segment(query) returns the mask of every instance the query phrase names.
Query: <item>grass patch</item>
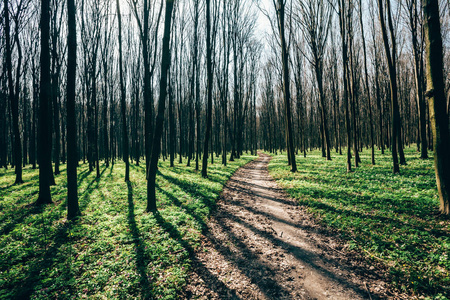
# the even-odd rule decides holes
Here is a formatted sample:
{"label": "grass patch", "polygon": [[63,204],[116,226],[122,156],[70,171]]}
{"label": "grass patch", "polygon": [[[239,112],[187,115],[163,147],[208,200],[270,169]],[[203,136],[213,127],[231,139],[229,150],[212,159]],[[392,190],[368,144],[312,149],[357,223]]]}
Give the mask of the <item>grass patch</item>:
{"label": "grass patch", "polygon": [[339,230],[347,241],[349,247],[358,249],[370,259],[381,261],[389,268],[390,277],[395,287],[402,291],[418,295],[424,295],[432,299],[448,299],[450,295],[450,221],[437,215],[439,205],[432,159],[424,160],[418,159],[419,155],[414,149],[410,148],[405,150],[408,166],[401,166],[401,175],[392,175],[392,159],[389,152],[384,155],[376,153],[376,166],[370,165],[370,150],[365,150],[361,155],[362,165],[349,175],[346,171],[346,156],[333,155],[331,162],[321,157],[321,151],[309,152],[307,158],[297,156],[298,173],[293,174],[288,171],[286,154],[275,155],[269,166],[269,171],[276,181],[323,223]]}
{"label": "grass patch", "polygon": [[75,222],[66,222],[66,165],[61,166],[62,174],[56,177],[57,185],[51,188],[54,203],[40,208],[32,205],[38,195],[38,171],[28,167],[24,169],[24,185],[14,185],[14,170],[0,170],[0,299],[139,299],[143,298],[160,299],[175,299],[186,282],[191,263],[190,255],[200,244],[199,238],[224,184],[239,167],[252,160],[255,156],[244,156],[225,167],[218,163],[208,166],[209,178],[205,179],[191,167],[180,165],[170,168],[168,162],[160,162],[157,180],[157,194],[158,214],[146,214],[146,184],[144,167],[131,165],[130,175],[131,183],[124,183],[124,163],[118,163],[107,168],[101,164],[101,177],[97,179],[95,171],[90,173],[87,165],[80,165],[78,172],[78,190],[82,217]]}

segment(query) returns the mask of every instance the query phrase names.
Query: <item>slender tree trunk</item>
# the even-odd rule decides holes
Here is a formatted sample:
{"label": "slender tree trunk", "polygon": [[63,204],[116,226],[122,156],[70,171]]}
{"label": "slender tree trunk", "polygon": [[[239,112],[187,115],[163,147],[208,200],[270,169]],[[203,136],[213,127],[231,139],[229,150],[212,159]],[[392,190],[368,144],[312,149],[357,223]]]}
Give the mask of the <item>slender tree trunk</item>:
{"label": "slender tree trunk", "polygon": [[212,99],[213,79],[212,68],[211,37],[211,19],[210,4],[210,0],[206,0],[206,48],[207,56],[206,54],[207,74],[207,120],[205,137],[204,142],[204,146],[202,168],[202,177],[207,178],[208,151],[209,141],[211,136],[212,124]]}
{"label": "slender tree trunk", "polygon": [[121,30],[122,26],[121,19],[120,4],[119,0],[116,0],[118,18],[119,44],[119,57],[120,89],[121,97],[120,95],[121,104],[121,108],[120,106],[121,111],[122,123],[122,132],[123,160],[126,166],[125,177],[125,182],[128,182],[130,180],[129,173],[130,170],[129,165],[129,145],[127,125],[126,118],[126,94],[124,80],[123,68],[122,49],[122,34]]}
{"label": "slender tree trunk", "polygon": [[[393,164],[393,173],[399,173],[399,168],[397,148],[398,144],[397,145],[398,140],[397,138],[399,122],[397,87],[396,71],[395,58],[396,53],[395,40],[391,41],[393,48],[392,53],[395,55],[391,55],[387,32],[386,28],[385,19],[383,8],[383,0],[378,0],[379,16],[381,27],[384,44],[385,51],[387,59],[389,72],[390,81],[390,85],[392,117],[392,124],[391,133]],[[389,4],[390,1],[391,0],[387,0]],[[393,38],[392,34],[390,38]]]}
{"label": "slender tree trunk", "polygon": [[[7,78],[8,76],[9,95],[10,105],[12,114],[14,143],[14,159],[16,179],[15,180],[15,184],[19,184],[23,183],[22,176],[22,156],[21,141],[19,127],[19,116],[18,105],[19,95],[17,94],[19,90],[18,83],[20,82],[16,81],[16,94],[14,91],[12,69],[12,62],[10,30],[10,24],[8,2],[7,0],[4,0],[4,16],[5,28],[6,58]],[[19,42],[17,37],[19,29],[16,27],[16,41],[18,49],[19,56],[17,66],[17,79],[20,75],[20,69],[22,61],[22,56]]]}
{"label": "slender tree trunk", "polygon": [[348,56],[346,24],[347,14],[345,4],[345,0],[339,0],[339,20],[341,33],[342,45],[343,71],[343,99],[345,110],[345,119],[347,142],[347,172],[352,172],[351,157],[351,135],[348,102]]}
{"label": "slender tree trunk", "polygon": [[371,161],[372,165],[375,165],[375,156],[374,133],[373,127],[372,108],[372,103],[369,81],[367,63],[366,45],[365,41],[364,30],[364,26],[362,12],[362,0],[360,0],[359,3],[359,18],[361,29],[361,34],[363,47],[364,61],[364,65],[365,77],[364,75],[365,82],[365,86],[367,93],[368,100],[369,120],[370,133],[371,153]]}
{"label": "slender tree trunk", "polygon": [[67,196],[68,212],[67,218],[70,220],[81,214],[80,213],[78,202],[77,185],[77,165],[78,161],[77,144],[77,124],[75,107],[76,87],[76,62],[77,50],[76,23],[76,9],[74,0],[67,0],[68,24],[68,35],[67,39],[68,47],[67,78],[67,91],[66,95],[67,99],[66,103],[67,115],[67,184],[68,192]]}
{"label": "slender tree trunk", "polygon": [[41,29],[41,55],[40,62],[41,68],[40,85],[39,128],[39,196],[36,203],[38,205],[50,203],[52,202],[50,190],[50,186],[52,178],[51,153],[51,144],[49,106],[51,99],[50,60],[50,53],[49,40],[50,30],[49,26],[50,20],[50,15],[49,0],[41,0],[41,21],[40,25]]}
{"label": "slender tree trunk", "polygon": [[157,210],[156,203],[156,179],[157,167],[160,153],[161,141],[163,130],[165,105],[167,94],[167,89],[168,73],[170,66],[171,53],[170,52],[170,42],[172,14],[174,4],[174,0],[166,0],[165,18],[162,53],[161,64],[161,77],[159,91],[160,98],[158,105],[158,112],[156,120],[154,137],[152,145],[152,153],[148,177],[147,188],[147,210],[148,212]]}
{"label": "slender tree trunk", "polygon": [[290,90],[289,67],[289,61],[286,42],[285,37],[285,4],[283,0],[278,0],[277,14],[278,18],[278,27],[280,36],[282,56],[283,74],[283,91],[284,95],[285,117],[285,125],[287,136],[286,145],[288,149],[288,155],[290,155],[291,167],[291,172],[297,172],[297,168],[294,149],[292,129],[291,109],[290,98]]}
{"label": "slender tree trunk", "polygon": [[437,186],[440,200],[440,212],[445,215],[450,215],[450,146],[449,117],[447,113],[445,91],[443,68],[443,52],[439,11],[438,0],[423,0],[425,27],[426,59],[427,96],[429,105],[430,117],[433,135],[435,169]]}
{"label": "slender tree trunk", "polygon": [[[171,79],[169,79],[169,96],[168,94],[169,102],[168,104],[169,108],[169,147],[170,163],[170,167],[174,167],[175,153],[175,137],[176,133],[175,129],[174,110],[174,94],[172,85],[173,85]],[[170,71],[168,75],[169,77],[171,76]]]}

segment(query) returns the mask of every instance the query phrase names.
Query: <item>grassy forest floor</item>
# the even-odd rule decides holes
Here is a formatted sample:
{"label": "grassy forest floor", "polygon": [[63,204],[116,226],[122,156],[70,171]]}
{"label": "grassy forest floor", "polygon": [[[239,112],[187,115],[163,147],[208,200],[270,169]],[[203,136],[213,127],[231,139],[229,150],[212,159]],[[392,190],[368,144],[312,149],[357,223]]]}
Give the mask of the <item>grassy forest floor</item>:
{"label": "grassy forest floor", "polygon": [[319,219],[321,223],[332,228],[346,241],[345,247],[362,252],[370,263],[383,265],[389,273],[388,275],[395,287],[402,291],[418,295],[425,295],[433,299],[450,299],[450,220],[438,215],[439,203],[432,159],[424,160],[418,159],[419,155],[412,147],[405,151],[408,166],[401,166],[401,174],[392,175],[392,159],[389,151],[384,155],[377,151],[375,167],[370,164],[370,150],[365,150],[361,155],[362,165],[353,172],[346,174],[346,155],[333,155],[331,162],[327,162],[321,155],[320,151],[309,152],[306,159],[297,155],[298,173],[290,174],[285,153],[276,155],[269,165],[269,172],[284,189]]}
{"label": "grassy forest floor", "polygon": [[103,299],[130,299],[137,298],[174,299],[186,283],[191,265],[190,254],[200,246],[200,235],[222,189],[224,184],[239,167],[256,157],[244,156],[224,168],[218,161],[209,167],[209,179],[203,179],[200,173],[184,164],[169,168],[168,162],[160,162],[160,174],[157,179],[158,214],[146,214],[146,193],[145,167],[131,164],[131,184],[124,183],[124,163],[118,163],[107,168],[101,164],[101,177],[97,180],[95,171],[90,173],[86,164],[80,165],[78,172],[80,208],[83,216],[74,223],[66,222],[66,165],[61,166],[62,174],[56,177],[56,186],[52,187],[53,204],[39,208],[32,205],[38,194],[38,171],[26,166],[24,170],[24,185],[14,185],[14,170],[0,170],[0,299],[70,299],[74,298]]}

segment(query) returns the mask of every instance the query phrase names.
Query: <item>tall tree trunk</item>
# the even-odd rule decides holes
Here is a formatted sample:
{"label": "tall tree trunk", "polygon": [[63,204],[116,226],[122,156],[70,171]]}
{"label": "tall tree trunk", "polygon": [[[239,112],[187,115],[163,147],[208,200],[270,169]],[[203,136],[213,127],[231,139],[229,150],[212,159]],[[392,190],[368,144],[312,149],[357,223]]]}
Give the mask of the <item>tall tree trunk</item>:
{"label": "tall tree trunk", "polygon": [[371,161],[372,165],[375,165],[375,156],[374,133],[373,127],[372,108],[372,103],[369,81],[367,64],[366,41],[365,43],[364,29],[362,7],[362,0],[360,0],[359,3],[359,18],[361,29],[361,34],[363,47],[364,61],[364,67],[365,75],[364,73],[365,82],[365,86],[367,93],[368,100],[369,120],[370,133],[371,153]]}
{"label": "tall tree trunk", "polygon": [[209,141],[211,136],[212,122],[212,95],[213,83],[212,64],[211,41],[211,19],[210,4],[210,0],[206,0],[206,49],[207,79],[207,113],[206,130],[204,142],[204,146],[202,168],[202,176],[206,178],[207,176],[208,152]]}
{"label": "tall tree trunk", "polygon": [[124,80],[123,68],[122,47],[122,34],[121,30],[122,26],[120,8],[120,4],[119,0],[116,0],[118,18],[119,44],[119,60],[120,94],[121,108],[122,126],[122,132],[123,160],[126,166],[125,177],[125,182],[128,182],[130,180],[129,173],[130,169],[129,164],[129,145],[127,125],[126,118],[126,94]]}
{"label": "tall tree trunk", "polygon": [[156,179],[157,167],[160,153],[161,143],[161,139],[163,131],[165,105],[167,94],[167,89],[168,73],[170,66],[171,55],[170,50],[170,42],[172,14],[174,4],[174,0],[166,0],[165,18],[162,53],[161,64],[161,77],[159,89],[159,93],[160,97],[158,105],[158,112],[156,120],[154,138],[152,144],[152,153],[148,177],[147,188],[147,210],[148,212],[157,210],[156,203]]}
{"label": "tall tree trunk", "polygon": [[[16,84],[16,92],[14,92],[12,69],[12,62],[10,30],[10,23],[9,14],[8,1],[4,0],[4,12],[5,32],[6,54],[6,63],[9,92],[9,97],[12,116],[14,143],[14,159],[16,179],[15,180],[15,184],[19,184],[23,183],[22,176],[22,156],[21,141],[19,127],[19,115],[18,106],[19,94],[18,96],[19,89],[18,85],[19,83],[17,79]],[[20,69],[22,61],[22,53],[18,39],[18,28],[16,28],[15,40],[16,40],[19,55],[18,60],[16,74],[18,79],[20,75]]]}
{"label": "tall tree trunk", "polygon": [[50,59],[49,34],[50,36],[50,15],[49,0],[41,0],[41,21],[40,25],[41,29],[41,54],[40,63],[41,67],[40,86],[39,126],[39,196],[36,203],[38,205],[50,203],[52,202],[50,190],[50,186],[52,178],[51,153],[51,140],[49,108],[51,97]]}
{"label": "tall tree trunk", "polygon": [[[387,32],[386,28],[385,19],[382,0],[378,0],[379,16],[384,44],[385,52],[387,59],[389,72],[390,82],[391,106],[392,112],[391,119],[392,117],[391,134],[392,147],[393,165],[393,173],[399,173],[399,168],[397,148],[398,146],[401,147],[397,142],[398,142],[397,136],[399,131],[398,128],[400,124],[399,119],[399,112],[397,90],[396,67],[395,59],[396,51],[395,40],[391,41],[393,49],[391,54]],[[391,0],[387,0],[388,6]],[[395,38],[392,34],[390,38]],[[391,12],[389,10],[388,14]]]}
{"label": "tall tree trunk", "polygon": [[80,215],[77,190],[77,165],[78,161],[77,144],[77,132],[75,104],[76,90],[76,64],[77,48],[76,25],[76,13],[75,0],[67,0],[68,24],[68,35],[67,39],[68,47],[67,76],[67,91],[66,95],[67,99],[66,103],[67,115],[67,184],[68,192],[67,197],[68,213],[67,218],[70,220]]}
{"label": "tall tree trunk", "polygon": [[176,133],[175,129],[174,106],[174,93],[172,85],[173,85],[170,72],[169,71],[168,77],[169,75],[169,96],[168,94],[169,102],[168,104],[169,108],[169,145],[170,167],[174,167],[175,153],[175,137]]}
{"label": "tall tree trunk", "polygon": [[433,135],[435,169],[437,186],[440,200],[440,210],[442,214],[449,215],[450,211],[450,147],[449,116],[447,115],[443,67],[443,52],[438,2],[437,0],[423,0],[425,27],[426,59],[427,96],[429,104],[430,117]]}
{"label": "tall tree trunk", "polygon": [[428,150],[426,130],[426,118],[425,120],[426,111],[423,90],[423,53],[422,42],[419,43],[417,35],[418,35],[419,17],[417,10],[417,0],[412,0],[406,4],[408,4],[409,21],[411,33],[414,62],[414,70],[416,94],[416,98],[418,111],[418,142],[417,146],[421,149],[421,154],[420,158],[424,159],[428,159]]}
{"label": "tall tree trunk", "polygon": [[347,21],[347,14],[345,4],[345,0],[339,0],[339,21],[341,33],[342,45],[343,74],[343,99],[345,110],[345,119],[347,142],[347,172],[352,172],[351,157],[351,136],[350,123],[348,103],[348,66],[348,56],[346,23]]}
{"label": "tall tree trunk", "polygon": [[290,156],[291,168],[291,172],[296,172],[297,168],[295,156],[293,140],[292,127],[290,96],[290,90],[289,67],[289,61],[287,47],[285,37],[285,5],[284,0],[278,0],[277,14],[278,18],[278,26],[280,37],[282,55],[283,75],[283,86],[285,117],[285,126],[287,138],[286,141],[286,145],[288,149],[288,155]]}

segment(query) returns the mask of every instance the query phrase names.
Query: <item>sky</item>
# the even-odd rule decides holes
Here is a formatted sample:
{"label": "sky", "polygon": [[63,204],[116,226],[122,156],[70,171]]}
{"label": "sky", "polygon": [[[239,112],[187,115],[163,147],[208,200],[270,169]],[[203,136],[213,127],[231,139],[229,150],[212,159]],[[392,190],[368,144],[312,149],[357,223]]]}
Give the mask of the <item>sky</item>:
{"label": "sky", "polygon": [[[269,21],[267,17],[260,11],[259,10],[258,23],[258,31],[266,33],[271,34],[271,29]],[[273,9],[273,5],[272,0],[256,0],[260,2],[260,6],[267,11],[269,9]]]}

